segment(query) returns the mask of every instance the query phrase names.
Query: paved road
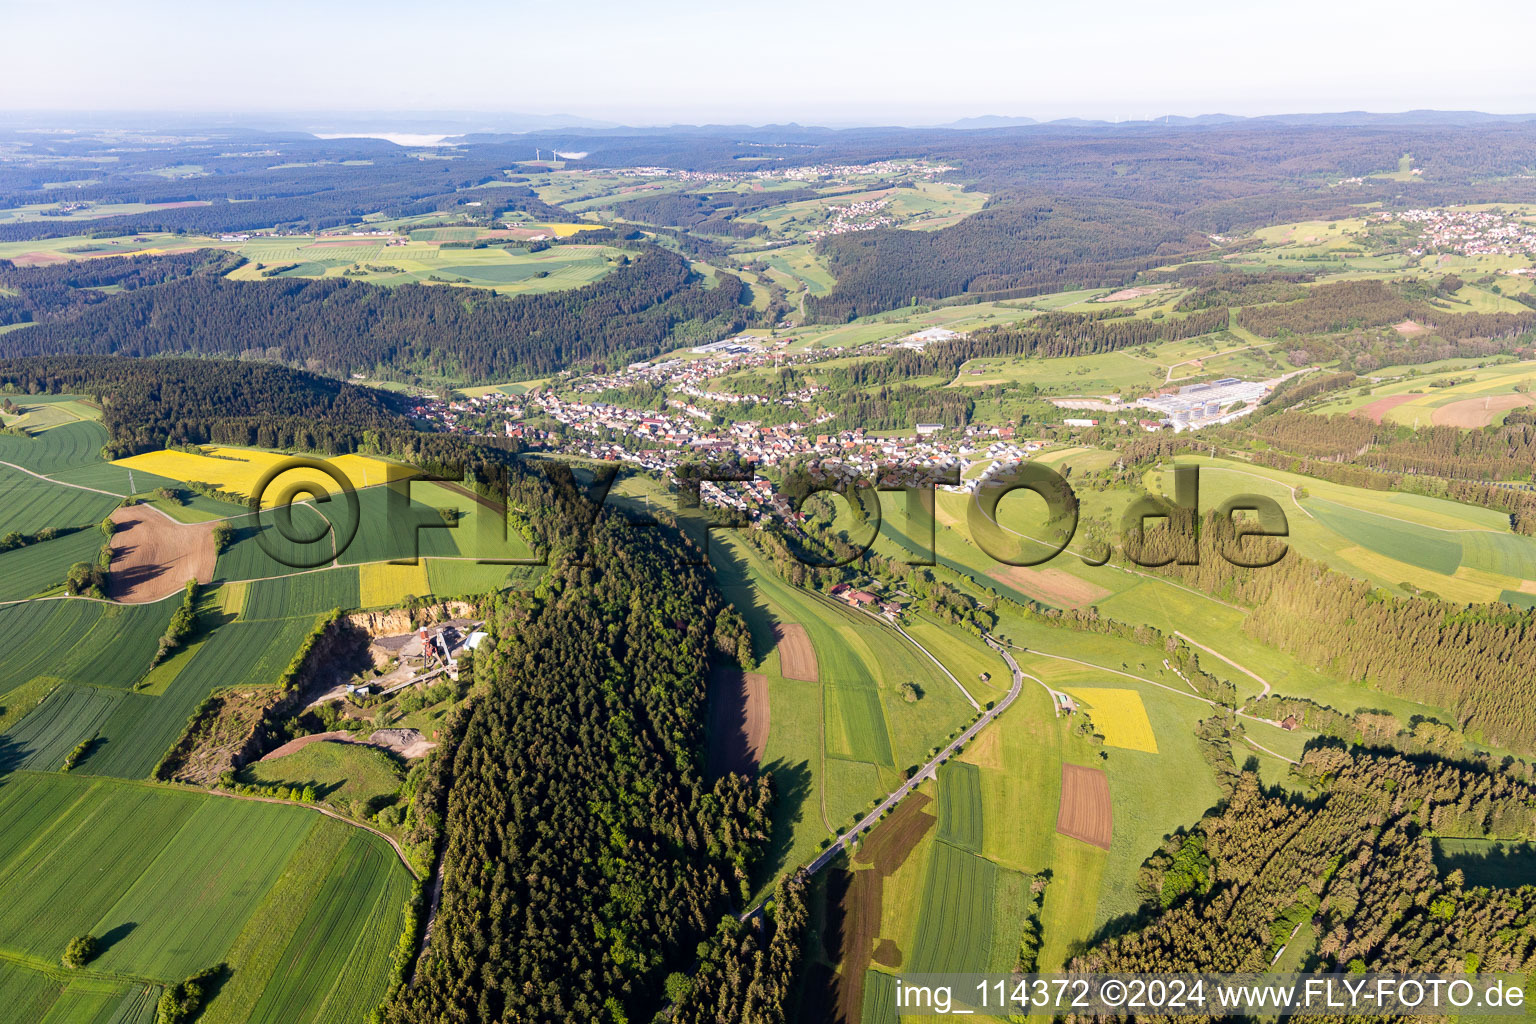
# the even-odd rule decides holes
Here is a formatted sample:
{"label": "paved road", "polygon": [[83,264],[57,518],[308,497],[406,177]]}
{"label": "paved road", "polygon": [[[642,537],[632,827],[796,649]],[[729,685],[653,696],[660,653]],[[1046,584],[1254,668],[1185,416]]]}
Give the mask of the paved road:
{"label": "paved road", "polygon": [[891,794],[849,830],[841,835],[806,868],[807,874],[814,874],[833,860],[859,834],[876,823],[925,780],[935,778],[938,765],[953,755],[957,748],[970,742],[979,731],[996,719],[1020,694],[1025,676],[1010,653],[990,636],[985,636],[986,642],[1004,658],[1012,673],[1012,684],[1007,694],[991,709],[986,711],[897,790]]}

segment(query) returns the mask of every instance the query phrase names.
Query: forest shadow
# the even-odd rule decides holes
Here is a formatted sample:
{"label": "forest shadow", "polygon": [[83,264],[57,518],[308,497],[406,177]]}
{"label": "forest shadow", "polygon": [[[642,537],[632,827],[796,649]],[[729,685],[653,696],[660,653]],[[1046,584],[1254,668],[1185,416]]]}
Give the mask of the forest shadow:
{"label": "forest shadow", "polygon": [[1442,875],[1459,869],[1463,873],[1467,887],[1518,888],[1536,878],[1536,844],[1482,840],[1460,840],[1438,839],[1433,843],[1434,859]]}
{"label": "forest shadow", "polygon": [[709,549],[709,563],[714,572],[717,586],[733,607],[745,620],[751,635],[754,661],[760,666],[776,646],[775,628],[777,621],[753,579],[746,559],[722,544],[712,543]]}
{"label": "forest shadow", "polygon": [[812,792],[812,776],[808,761],[792,764],[780,759],[763,766],[762,770],[773,778],[775,795],[769,840],[765,855],[759,861],[754,885],[761,885],[766,879],[776,876],[787,861],[792,848],[796,826],[804,819],[806,804]]}
{"label": "forest shadow", "polygon": [[[31,748],[18,743],[7,734],[0,733],[0,787],[5,784],[7,775],[18,767],[32,752]],[[0,706],[0,711],[5,710]]]}

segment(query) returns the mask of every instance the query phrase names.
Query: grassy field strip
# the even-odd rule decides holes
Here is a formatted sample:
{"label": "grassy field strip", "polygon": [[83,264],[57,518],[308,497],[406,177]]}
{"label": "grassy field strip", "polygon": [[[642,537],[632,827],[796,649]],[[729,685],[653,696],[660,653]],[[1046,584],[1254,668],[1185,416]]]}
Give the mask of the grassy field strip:
{"label": "grassy field strip", "polygon": [[940,767],[937,778],[939,821],[938,838],[960,849],[979,853],[983,846],[984,824],[980,769],[974,764],[963,761],[951,761]]}
{"label": "grassy field strip", "polygon": [[61,584],[73,564],[80,562],[94,562],[102,543],[102,536],[96,529],[84,528],[45,542],[33,543],[0,555],[0,604],[26,599],[43,593]]}
{"label": "grassy field strip", "polygon": [[1390,517],[1396,514],[1419,526],[1455,531],[1471,527],[1481,527],[1492,532],[1508,532],[1506,514],[1443,499],[1354,488],[1324,480],[1246,463],[1233,464],[1231,460],[1194,455],[1180,455],[1178,465],[1192,465],[1221,472],[1240,474],[1271,481],[1278,486],[1287,488],[1304,487],[1311,496],[1335,500],[1355,511],[1376,513]]}
{"label": "grassy field strip", "polygon": [[276,983],[267,985],[247,1018],[253,1024],[281,1024],[306,1017],[305,1010],[317,1013],[316,1019],[358,1019],[346,1013],[336,1016],[318,1014],[334,996],[361,1016],[382,998],[386,980],[381,970],[367,978],[347,975],[346,966],[357,946],[367,935],[367,927],[381,901],[392,901],[396,920],[391,939],[399,937],[399,919],[410,885],[370,887],[351,883],[356,875],[377,879],[388,866],[388,859],[374,843],[355,832],[339,855],[337,863],[346,865],[347,870],[331,870],[278,961],[272,976]]}
{"label": "grassy field strip", "polygon": [[1493,530],[1479,526],[1445,527],[1420,522],[1368,509],[1362,509],[1318,497],[1313,497],[1308,500],[1321,504],[1329,505],[1351,512],[1390,520],[1419,528],[1449,533],[1493,533],[1508,532]]}
{"label": "grassy field strip", "polygon": [[[149,983],[177,980],[223,959],[234,971],[206,1020],[359,1020],[382,998],[386,964],[396,941],[413,876],[395,866],[398,849],[387,848],[375,830],[331,817],[310,817],[303,807],[276,800],[218,799],[196,790],[18,772],[0,782],[0,961],[53,965],[68,938],[87,932],[100,936],[104,948],[92,967],[78,976]],[[255,995],[272,1004],[265,1016],[249,1017]],[[81,891],[77,880],[88,875],[92,885]]]}
{"label": "grassy field strip", "polygon": [[976,854],[940,840],[934,843],[920,911],[916,945],[907,969],[915,973],[960,973],[986,967],[991,949],[998,868],[990,861]]}
{"label": "grassy field strip", "polygon": [[[1236,606],[1205,593],[1153,574],[1139,571],[1110,562],[1104,564],[1102,568],[1146,579],[1187,593],[1223,607],[1241,611]],[[1055,544],[1037,537],[1033,537],[1006,526],[982,512],[983,516],[996,528],[1024,540],[1054,548]],[[1088,554],[1069,545],[1062,550],[1062,554],[1075,554],[1081,556]]]}
{"label": "grassy field strip", "polygon": [[[87,782],[93,799],[78,808],[78,813],[60,823],[58,840],[49,844],[49,848],[0,880],[0,935],[5,935],[7,948],[41,958],[57,958],[72,937],[90,931],[114,901],[141,875],[144,864],[166,847],[195,808],[196,800],[184,794]],[[77,879],[88,875],[93,883],[82,890]],[[167,911],[175,912],[175,903],[167,903]],[[133,856],[124,847],[132,842]]]}
{"label": "grassy field strip", "polygon": [[125,697],[122,691],[66,683],[53,691],[37,708],[6,734],[0,748],[0,771],[22,770],[57,771],[77,744],[98,733]]}
{"label": "grassy field strip", "polygon": [[17,823],[14,827],[0,833],[0,878],[7,877],[13,869],[30,861],[35,853],[43,848],[54,832],[62,827],[65,820],[90,799],[94,790],[92,786],[72,788],[45,786],[43,776],[19,774],[9,776],[0,787],[0,818]]}
{"label": "grassy field strip", "polygon": [[48,642],[14,647],[0,666],[0,696],[42,675],[108,688],[128,689],[144,674],[174,609],[172,604],[121,606],[102,601],[74,599],[45,599],[0,606],[0,629],[13,636],[48,638]]}
{"label": "grassy field strip", "polygon": [[93,527],[118,505],[120,498],[116,495],[54,480],[12,463],[0,462],[0,533],[18,532],[30,536],[47,527],[62,531],[77,527]]}
{"label": "grassy field strip", "polygon": [[201,1020],[206,1024],[242,1024],[272,978],[287,944],[303,920],[352,833],[346,826],[327,817],[317,821],[284,867],[282,873],[231,944],[227,958],[234,974],[210,1003]]}
{"label": "grassy field strip", "polygon": [[159,985],[151,982],[100,975],[88,967],[70,971],[61,970],[57,963],[22,957],[0,950],[0,991],[5,997],[5,1020],[28,1024],[150,1024],[161,989]]}
{"label": "grassy field strip", "polygon": [[966,700],[977,711],[981,711],[981,706],[955,675],[926,647],[909,634],[899,623],[893,620],[891,624],[899,634],[925,655],[955,686]]}
{"label": "grassy field strip", "polygon": [[46,431],[35,437],[24,438],[0,434],[0,463],[38,475],[51,474],[101,463],[100,449],[108,440],[105,428],[93,421],[66,424]]}
{"label": "grassy field strip", "polygon": [[227,949],[315,823],[308,816],[273,806],[248,807],[226,801],[203,800],[154,858],[144,860],[140,876],[88,931],[105,936],[126,928],[127,934],[98,957],[100,968],[125,970],[168,980],[183,978],[207,966],[211,951]]}

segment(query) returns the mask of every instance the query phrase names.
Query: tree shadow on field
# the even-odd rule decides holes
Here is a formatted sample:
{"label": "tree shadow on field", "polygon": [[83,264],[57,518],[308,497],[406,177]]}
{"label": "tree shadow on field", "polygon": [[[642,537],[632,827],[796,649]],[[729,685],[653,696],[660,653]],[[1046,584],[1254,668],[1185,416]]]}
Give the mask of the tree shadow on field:
{"label": "tree shadow on field", "polygon": [[751,635],[754,661],[760,666],[776,646],[775,628],[779,624],[754,581],[747,561],[722,543],[712,542],[709,548],[709,563],[714,572],[717,587],[746,622]]}
{"label": "tree shadow on field", "polygon": [[98,937],[98,949],[97,956],[102,955],[119,942],[125,938],[138,927],[138,922],[128,921],[117,925]]}
{"label": "tree shadow on field", "polygon": [[216,999],[227,982],[233,977],[234,971],[227,963],[221,962],[214,969],[212,974],[201,982],[203,995],[201,1001],[204,1008]]}
{"label": "tree shadow on field", "polygon": [[811,772],[808,762],[789,763],[781,759],[762,766],[762,771],[773,778],[775,795],[767,854],[759,862],[758,876],[753,883],[758,885],[778,874],[787,861],[792,847],[796,827],[804,817],[806,804],[811,794]]}
{"label": "tree shadow on field", "polygon": [[32,748],[20,744],[6,734],[0,734],[0,787],[5,784],[7,775],[18,767],[32,752]]}

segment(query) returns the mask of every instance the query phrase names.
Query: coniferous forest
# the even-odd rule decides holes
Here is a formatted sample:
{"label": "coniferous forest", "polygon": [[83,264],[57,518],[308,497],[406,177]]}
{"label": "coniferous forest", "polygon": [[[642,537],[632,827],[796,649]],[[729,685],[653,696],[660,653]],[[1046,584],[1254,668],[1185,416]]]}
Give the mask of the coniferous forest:
{"label": "coniferous forest", "polygon": [[[500,639],[493,660],[476,668],[490,680],[489,693],[475,706],[452,755],[452,780],[441,822],[444,872],[441,905],[414,985],[402,991],[386,1016],[400,1022],[492,1020],[645,1019],[661,1007],[663,978],[690,963],[697,946],[747,894],[748,874],[765,841],[771,782],[730,775],[711,785],[701,773],[704,680],[722,601],[700,569],[683,569],[680,542],[608,515],[581,533],[579,498],[553,490],[553,511],[535,522],[551,546],[550,569],[537,593],[508,596],[492,610],[492,628]],[[790,971],[799,912],[785,901],[774,946],[776,971]]]}

